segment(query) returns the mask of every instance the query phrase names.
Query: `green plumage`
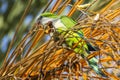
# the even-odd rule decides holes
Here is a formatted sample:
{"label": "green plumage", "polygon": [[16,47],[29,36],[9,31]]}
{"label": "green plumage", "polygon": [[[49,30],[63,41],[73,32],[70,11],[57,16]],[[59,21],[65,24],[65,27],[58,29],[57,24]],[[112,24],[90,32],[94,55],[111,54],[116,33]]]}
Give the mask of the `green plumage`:
{"label": "green plumage", "polygon": [[[80,30],[76,32],[74,31],[70,31],[64,36],[65,42],[65,44],[69,46],[70,48],[74,50],[75,53],[82,55],[83,58],[87,57],[90,53],[90,51],[89,51],[87,42],[83,39],[84,37],[83,32]],[[54,14],[47,12],[49,13],[44,13],[40,16],[44,17],[53,18],[60,20],[60,21],[67,29],[67,30],[73,27],[78,22],[76,22],[70,18],[66,16],[58,16]],[[88,60],[88,62],[91,68],[98,74],[104,77],[106,77],[106,76],[101,70],[100,68],[99,70],[98,64],[98,60],[96,58],[92,58]],[[56,30],[62,34],[65,34],[65,32],[64,28],[60,28],[55,26]],[[77,45],[74,49],[73,47],[76,43]],[[92,48],[94,46],[91,46],[90,42],[89,44]],[[57,26],[59,26],[58,24]]]}
{"label": "green plumage", "polygon": [[61,16],[60,19],[63,24],[68,28],[70,28],[74,26],[76,24],[78,24],[70,18],[66,16]]}

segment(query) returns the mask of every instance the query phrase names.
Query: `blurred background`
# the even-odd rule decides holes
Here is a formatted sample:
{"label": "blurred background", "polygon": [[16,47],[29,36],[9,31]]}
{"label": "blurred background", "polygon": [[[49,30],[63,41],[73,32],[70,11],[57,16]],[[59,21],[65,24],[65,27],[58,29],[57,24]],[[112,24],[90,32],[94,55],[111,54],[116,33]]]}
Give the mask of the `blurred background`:
{"label": "blurred background", "polygon": [[[16,26],[20,20],[21,16],[22,16],[25,9],[29,1],[30,0],[0,0],[0,64],[1,62],[5,56],[5,54],[9,45],[10,42],[14,34]],[[28,32],[29,28],[30,30],[31,25],[36,17],[45,5],[46,5],[47,1],[48,0],[33,0],[32,3],[31,8],[30,6],[30,10],[29,12],[25,18],[22,24],[22,26],[19,31],[17,35],[17,39],[15,43],[14,42],[14,46],[18,43],[26,32]]]}

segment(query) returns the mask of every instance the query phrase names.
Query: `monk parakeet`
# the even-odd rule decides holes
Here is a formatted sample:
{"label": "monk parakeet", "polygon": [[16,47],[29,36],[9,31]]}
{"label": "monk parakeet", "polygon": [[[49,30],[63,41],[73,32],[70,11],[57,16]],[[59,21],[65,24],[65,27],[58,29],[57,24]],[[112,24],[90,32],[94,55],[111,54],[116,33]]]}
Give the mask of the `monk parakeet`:
{"label": "monk parakeet", "polygon": [[[66,34],[65,33],[65,31],[66,31],[74,26],[77,22],[76,22],[72,19],[70,17],[64,16],[59,16],[55,14],[48,12],[41,14],[40,18],[38,19],[38,23],[39,22],[43,25],[45,25],[50,22],[52,22],[52,25],[55,27],[56,31],[60,33],[60,34],[64,34],[66,35],[64,37],[65,41],[64,41],[67,46],[74,50],[74,52],[80,54],[83,58],[87,57],[90,53],[90,51],[96,51],[96,48],[92,46],[89,42],[87,42],[83,39],[84,37],[84,35],[82,31],[81,30],[75,31],[68,31]],[[106,77],[106,76],[98,66],[98,60],[94,57],[92,58],[87,61],[92,69],[98,74],[104,77]],[[77,45],[74,49],[73,47],[76,43]]]}

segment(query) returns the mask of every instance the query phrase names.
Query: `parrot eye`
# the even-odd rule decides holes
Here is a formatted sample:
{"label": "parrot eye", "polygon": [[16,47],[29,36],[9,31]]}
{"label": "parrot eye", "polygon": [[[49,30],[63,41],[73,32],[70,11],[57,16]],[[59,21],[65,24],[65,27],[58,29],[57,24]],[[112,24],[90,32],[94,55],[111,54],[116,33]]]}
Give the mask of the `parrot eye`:
{"label": "parrot eye", "polygon": [[37,21],[41,21],[43,17],[41,15],[37,20]]}
{"label": "parrot eye", "polygon": [[40,16],[37,20],[36,22],[37,24],[41,24],[41,19],[44,17]]}

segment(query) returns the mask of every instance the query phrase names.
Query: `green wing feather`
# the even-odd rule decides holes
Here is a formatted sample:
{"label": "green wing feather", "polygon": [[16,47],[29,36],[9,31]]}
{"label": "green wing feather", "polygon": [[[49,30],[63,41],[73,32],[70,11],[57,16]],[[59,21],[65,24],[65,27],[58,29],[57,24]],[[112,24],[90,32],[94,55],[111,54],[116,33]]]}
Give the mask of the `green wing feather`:
{"label": "green wing feather", "polygon": [[[79,54],[81,54],[83,58],[88,56],[90,52],[88,48],[87,44],[84,40],[83,38],[84,38],[83,32],[80,30],[76,32],[70,31],[68,32],[65,37],[65,41],[68,46],[72,48],[74,44],[79,44],[75,47],[77,48],[74,48],[74,51]],[[93,57],[94,58],[92,58],[89,60],[88,61],[89,64],[96,73],[104,77],[108,77],[100,70],[102,69],[99,69],[98,64],[98,60],[97,59]],[[61,19],[61,21],[68,29],[72,27],[76,24],[78,24],[70,18],[66,16],[63,16],[59,19]],[[93,47],[92,44],[91,47]]]}
{"label": "green wing feather", "polygon": [[60,19],[63,24],[68,28],[70,28],[74,26],[76,24],[78,24],[70,18],[66,16],[61,16]]}

